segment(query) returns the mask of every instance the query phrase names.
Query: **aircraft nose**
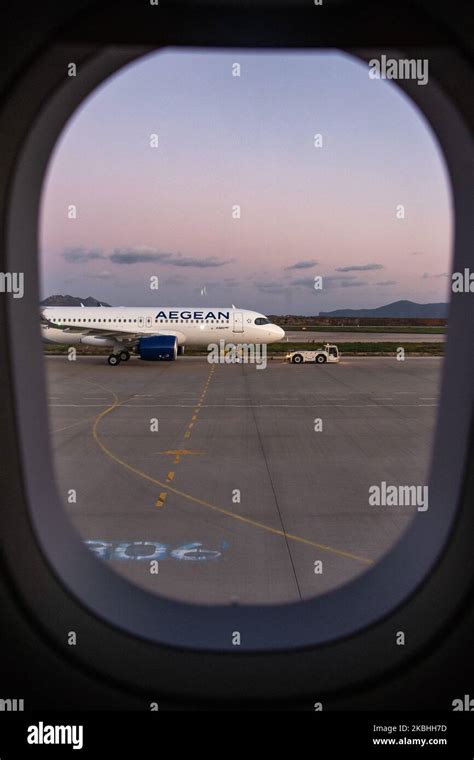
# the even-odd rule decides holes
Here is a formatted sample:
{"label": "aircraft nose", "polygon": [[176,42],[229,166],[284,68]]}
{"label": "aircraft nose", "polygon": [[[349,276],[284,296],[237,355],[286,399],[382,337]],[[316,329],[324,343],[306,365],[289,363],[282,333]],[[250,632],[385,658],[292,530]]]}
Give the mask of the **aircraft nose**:
{"label": "aircraft nose", "polygon": [[272,334],[274,337],[274,341],[278,341],[282,340],[285,336],[285,332],[282,328],[277,325],[272,325]]}

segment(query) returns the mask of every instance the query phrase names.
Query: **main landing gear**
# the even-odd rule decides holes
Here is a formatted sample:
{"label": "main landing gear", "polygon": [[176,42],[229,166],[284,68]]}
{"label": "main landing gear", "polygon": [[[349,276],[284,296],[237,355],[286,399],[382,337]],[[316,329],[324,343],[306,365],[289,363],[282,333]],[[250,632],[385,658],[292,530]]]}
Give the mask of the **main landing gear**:
{"label": "main landing gear", "polygon": [[130,354],[127,350],[123,350],[118,353],[112,354],[108,357],[108,364],[112,366],[117,366],[120,362],[124,361],[128,361],[130,358]]}

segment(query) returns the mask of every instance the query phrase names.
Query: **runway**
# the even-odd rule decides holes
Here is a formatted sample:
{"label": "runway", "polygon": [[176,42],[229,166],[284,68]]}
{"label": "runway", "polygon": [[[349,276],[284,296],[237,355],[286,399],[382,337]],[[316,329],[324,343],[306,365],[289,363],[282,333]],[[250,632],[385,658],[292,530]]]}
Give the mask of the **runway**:
{"label": "runway", "polygon": [[184,601],[211,604],[266,604],[296,601],[322,594],[355,578],[380,559],[401,536],[417,507],[370,506],[367,489],[375,483],[426,485],[432,438],[436,419],[442,358],[346,358],[334,365],[290,365],[276,358],[260,371],[253,365],[209,365],[204,357],[181,357],[175,362],[145,362],[134,358],[118,367],[108,367],[104,357],[81,356],[75,361],[54,355],[45,358],[52,446],[59,493],[80,536],[119,573],[153,592]]}
{"label": "runway", "polygon": [[393,342],[399,345],[408,342],[417,342],[444,343],[446,339],[446,335],[441,333],[408,333],[380,332],[365,332],[362,328],[358,331],[323,332],[304,330],[288,330],[285,334],[289,342],[315,342],[319,344],[327,343],[358,342]]}

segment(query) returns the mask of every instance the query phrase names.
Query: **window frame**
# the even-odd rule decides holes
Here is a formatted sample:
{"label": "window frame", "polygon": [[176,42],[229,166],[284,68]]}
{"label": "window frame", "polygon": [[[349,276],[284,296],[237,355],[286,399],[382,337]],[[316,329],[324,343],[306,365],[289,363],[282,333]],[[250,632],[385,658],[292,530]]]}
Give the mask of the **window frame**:
{"label": "window frame", "polygon": [[[359,578],[323,598],[289,605],[273,605],[258,611],[246,607],[217,609],[166,601],[133,586],[132,608],[125,611],[121,605],[132,584],[115,574],[81,544],[60,503],[52,475],[42,351],[37,334],[37,305],[30,299],[7,301],[10,356],[29,518],[46,564],[60,577],[60,585],[87,610],[87,619],[94,618],[109,635],[128,634],[121,640],[149,641],[153,658],[161,649],[160,671],[150,663],[150,675],[138,674],[142,684],[167,672],[165,656],[180,647],[180,660],[168,657],[184,678],[182,661],[195,672],[225,652],[234,683],[226,679],[225,696],[237,693],[245,681],[240,673],[245,656],[250,655],[256,695],[261,692],[257,677],[268,670],[266,657],[289,651],[278,675],[305,678],[294,657],[304,648],[318,676],[319,689],[368,677],[354,660],[354,644],[363,631],[365,646],[372,646],[370,672],[372,676],[400,663],[402,652],[380,647],[380,638],[389,634],[411,604],[423,609],[432,624],[417,632],[417,647],[434,635],[461,599],[473,567],[470,555],[458,551],[463,539],[458,530],[457,554],[451,537],[457,525],[467,520],[465,474],[470,441],[474,384],[474,356],[465,350],[465,339],[470,337],[469,326],[474,324],[472,299],[451,298],[448,337],[431,471],[435,484],[434,503],[425,515],[417,515],[404,537],[379,564]],[[66,94],[64,81],[28,135],[17,162],[9,199],[6,256],[9,269],[24,271],[32,293],[38,293],[37,251],[37,227],[24,222],[37,217],[42,181],[49,157],[67,117],[105,77],[151,48],[130,52],[130,48],[106,50],[87,61],[78,80]],[[454,270],[461,271],[469,262],[470,184],[470,173],[463,156],[470,136],[461,114],[437,85],[432,86],[428,98],[424,88],[402,83],[435,127],[452,179],[455,227]],[[176,636],[177,625],[184,634],[194,613],[206,615],[202,642],[196,626],[192,636]],[[250,634],[238,654],[226,642],[237,624]],[[204,667],[204,688],[219,693],[219,678]],[[15,573],[11,553],[17,544],[14,536],[7,551],[9,572]],[[99,646],[103,662],[95,656],[94,666],[102,669],[111,663]],[[347,624],[347,609],[356,606],[360,618]],[[463,566],[455,587],[448,569]],[[15,578],[23,594],[28,594],[28,583],[17,574]],[[131,683],[137,678],[126,664],[121,674]],[[282,686],[268,678],[265,684],[280,693]],[[109,597],[107,608],[98,603],[98,592]],[[34,604],[35,612],[50,629],[39,604]],[[315,636],[314,619],[326,621]],[[461,373],[457,364],[459,351],[465,361]],[[32,385],[27,379],[38,372],[38,382]],[[427,527],[430,532],[430,546],[425,545]],[[191,656],[198,651],[202,666]],[[344,663],[350,663],[351,674],[345,672]],[[446,569],[440,586],[441,565]],[[145,647],[138,647],[146,661]],[[67,553],[73,548],[74,563]],[[386,580],[380,589],[381,573]]]}

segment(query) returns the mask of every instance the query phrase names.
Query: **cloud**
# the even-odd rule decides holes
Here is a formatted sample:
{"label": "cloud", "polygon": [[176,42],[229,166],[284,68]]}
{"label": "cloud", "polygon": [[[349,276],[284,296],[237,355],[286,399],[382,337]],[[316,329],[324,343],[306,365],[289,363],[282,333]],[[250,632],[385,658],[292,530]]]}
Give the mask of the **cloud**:
{"label": "cloud", "polygon": [[214,256],[210,256],[203,259],[195,257],[183,256],[179,255],[175,258],[171,258],[166,262],[167,264],[179,267],[209,268],[224,266],[232,261],[232,259],[224,260]]}
{"label": "cloud", "polygon": [[95,273],[91,272],[92,273],[87,273],[83,275],[84,277],[92,279],[112,279],[113,276],[111,272],[106,270],[103,270],[103,271]]}
{"label": "cloud", "polygon": [[285,271],[297,270],[308,269],[316,266],[319,262],[315,260],[304,260],[295,263],[289,266],[285,267]]}
{"label": "cloud", "polygon": [[[297,278],[299,279],[292,280],[290,284],[297,287],[303,287],[314,288],[314,277],[305,277],[303,278]],[[323,280],[324,282],[324,277]]]}
{"label": "cloud", "polygon": [[351,281],[345,280],[347,281],[341,281],[340,285],[343,287],[356,287],[366,285],[370,284],[366,281],[358,281],[360,280],[355,281]]}
{"label": "cloud", "polygon": [[201,258],[166,252],[157,249],[141,247],[116,247],[110,255],[106,256],[98,249],[73,248],[64,250],[63,256],[68,262],[80,263],[100,259],[109,259],[113,264],[126,265],[143,264],[157,262],[181,268],[194,268],[203,269],[220,267],[230,263],[232,259],[227,260],[212,256]]}
{"label": "cloud", "polygon": [[255,282],[255,285],[260,292],[264,293],[268,293],[277,294],[284,293],[287,289],[287,284],[279,282],[271,281],[263,281]]}
{"label": "cloud", "polygon": [[214,289],[223,285],[219,282],[215,281],[206,281],[206,282],[200,285],[196,285],[194,289],[201,290],[204,288],[207,290],[212,289]]}
{"label": "cloud", "polygon": [[162,281],[160,277],[160,284],[173,286],[180,285],[184,284],[186,281],[186,279],[180,275],[174,275],[167,277]]}
{"label": "cloud", "polygon": [[379,281],[375,283],[374,282],[375,286],[391,286],[397,284],[397,282],[393,280],[387,280],[385,281]]}
{"label": "cloud", "polygon": [[[355,276],[349,275],[322,275],[322,290],[338,287],[349,287],[365,284]],[[314,277],[306,277],[304,278],[299,278],[291,281],[291,285],[298,287],[304,287],[314,289],[315,282]]]}
{"label": "cloud", "polygon": [[353,265],[345,267],[339,267],[334,270],[340,272],[363,271],[371,271],[380,270],[384,268],[384,266],[380,264],[372,263],[362,265]]}
{"label": "cloud", "polygon": [[62,255],[64,259],[70,263],[82,263],[88,261],[104,259],[106,258],[100,249],[89,249],[82,247],[71,247],[65,249]]}
{"label": "cloud", "polygon": [[435,274],[426,272],[420,277],[423,279],[435,279],[445,277],[450,277],[450,273],[441,273]]}
{"label": "cloud", "polygon": [[357,277],[353,275],[324,275],[323,280],[327,282],[350,281],[357,280]]}
{"label": "cloud", "polygon": [[155,249],[139,248],[116,248],[109,257],[112,262],[121,265],[129,265],[139,263],[146,263],[160,261],[167,261],[172,255],[172,254],[159,251]]}

